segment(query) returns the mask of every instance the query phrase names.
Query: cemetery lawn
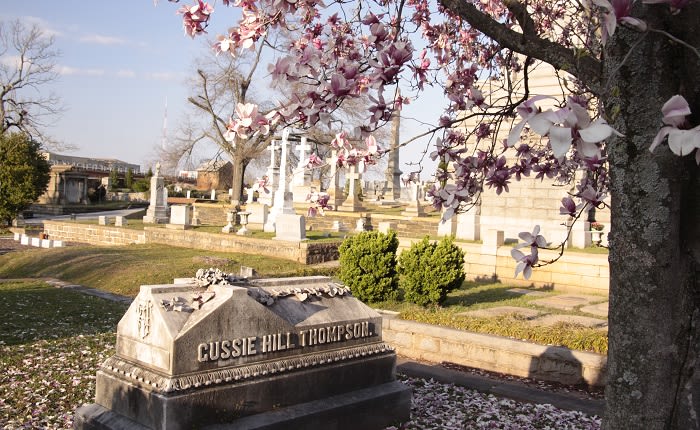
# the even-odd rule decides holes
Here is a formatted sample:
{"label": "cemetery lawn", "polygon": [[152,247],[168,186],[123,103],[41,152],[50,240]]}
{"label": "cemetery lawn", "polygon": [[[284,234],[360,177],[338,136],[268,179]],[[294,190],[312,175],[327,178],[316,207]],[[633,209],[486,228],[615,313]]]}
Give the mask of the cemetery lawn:
{"label": "cemetery lawn", "polygon": [[[133,245],[121,247],[106,247],[77,245],[63,248],[45,249],[32,248],[26,251],[17,251],[0,256],[0,278],[54,278],[92,288],[132,297],[138,293],[141,284],[169,284],[176,278],[193,276],[199,268],[215,267],[229,273],[239,274],[240,265],[252,267],[263,277],[322,275],[334,276],[337,268],[307,266],[286,260],[247,254],[223,253],[157,245]],[[466,281],[461,288],[450,293],[443,306],[426,308],[402,302],[386,302],[370,304],[376,308],[400,312],[400,318],[431,324],[530,341],[545,345],[559,345],[578,350],[607,354],[607,331],[562,323],[551,326],[537,326],[522,317],[507,315],[478,318],[459,314],[469,311],[500,306],[513,306],[546,311],[528,302],[538,298],[509,292],[512,286],[490,281]],[[561,311],[546,309],[549,314],[564,313],[570,315],[585,315],[578,311]]]}
{"label": "cemetery lawn", "polygon": [[228,273],[239,274],[241,266],[253,267],[261,277],[301,276],[334,273],[334,268],[322,268],[314,269],[292,261],[256,255],[207,251],[161,245],[132,245],[120,247],[109,247],[81,245],[47,249],[32,248],[0,255],[0,279],[33,278],[52,278],[126,296],[135,297],[141,285],[168,284],[172,283],[174,278],[193,277],[198,269],[214,267]]}

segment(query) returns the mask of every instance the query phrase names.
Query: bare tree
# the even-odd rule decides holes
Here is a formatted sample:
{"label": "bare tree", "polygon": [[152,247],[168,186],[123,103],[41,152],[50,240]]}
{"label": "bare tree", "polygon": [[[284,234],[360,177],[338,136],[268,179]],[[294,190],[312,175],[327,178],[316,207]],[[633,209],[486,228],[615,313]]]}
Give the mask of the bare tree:
{"label": "bare tree", "polygon": [[37,25],[27,28],[19,19],[11,22],[0,22],[0,114],[2,118],[0,132],[15,131],[25,133],[33,139],[45,143],[52,142],[43,132],[51,123],[52,119],[63,111],[59,97],[53,93],[46,91],[46,85],[58,79],[55,61],[61,54],[53,48],[54,38],[45,34]]}

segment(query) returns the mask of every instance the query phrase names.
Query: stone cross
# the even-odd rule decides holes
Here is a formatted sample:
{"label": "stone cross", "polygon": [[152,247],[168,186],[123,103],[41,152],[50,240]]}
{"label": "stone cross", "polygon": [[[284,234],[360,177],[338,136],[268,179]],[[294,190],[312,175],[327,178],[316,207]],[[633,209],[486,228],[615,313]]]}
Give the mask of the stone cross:
{"label": "stone cross", "polygon": [[274,139],[273,139],[267,149],[270,153],[270,164],[267,170],[268,182],[268,187],[273,187],[277,185],[279,173],[279,168],[276,161],[276,156],[277,152],[280,148],[280,144],[279,146]]}
{"label": "stone cross", "polygon": [[311,146],[307,142],[307,137],[301,137],[300,143],[296,145],[294,149],[299,152],[299,157],[298,168],[304,168],[307,156],[307,152],[311,150]]}

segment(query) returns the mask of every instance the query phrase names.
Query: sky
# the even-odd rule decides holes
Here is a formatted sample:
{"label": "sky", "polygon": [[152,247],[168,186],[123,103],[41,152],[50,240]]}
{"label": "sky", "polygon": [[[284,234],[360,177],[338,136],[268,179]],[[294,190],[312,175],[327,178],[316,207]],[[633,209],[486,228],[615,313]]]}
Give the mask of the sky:
{"label": "sky", "polygon": [[[177,133],[178,123],[193,112],[187,107],[188,81],[194,78],[194,60],[202,57],[209,48],[205,38],[192,39],[184,34],[180,15],[175,14],[180,5],[193,3],[184,0],[177,4],[162,0],[156,6],[152,0],[79,1],[75,0],[6,1],[0,12],[0,21],[19,19],[28,26],[35,24],[55,38],[54,47],[62,53],[56,61],[60,78],[41,88],[58,94],[66,109],[47,131],[50,136],[77,149],[60,153],[97,158],[113,158],[140,165],[144,171],[157,162],[157,149],[163,142],[167,102],[166,142]],[[208,32],[211,39],[236,22],[232,10],[219,10],[214,13]],[[401,151],[402,171],[409,171],[404,162],[417,160],[426,142],[417,142]],[[439,106],[431,110],[423,103],[410,109],[409,115],[419,117],[428,112],[434,117]],[[403,121],[401,141],[419,132],[421,128]],[[205,151],[199,155],[204,158],[215,156],[214,151]]]}

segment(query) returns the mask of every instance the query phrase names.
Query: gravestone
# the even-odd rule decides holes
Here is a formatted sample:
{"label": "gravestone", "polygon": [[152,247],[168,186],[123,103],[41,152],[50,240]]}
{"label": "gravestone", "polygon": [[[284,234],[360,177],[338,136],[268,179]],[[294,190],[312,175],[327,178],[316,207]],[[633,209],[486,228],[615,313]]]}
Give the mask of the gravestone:
{"label": "gravestone", "polygon": [[348,184],[348,191],[346,199],[338,208],[338,210],[343,211],[355,212],[364,210],[360,199],[361,187],[361,175],[357,170],[357,165],[350,165],[346,174],[345,177]]}
{"label": "gravestone", "polygon": [[344,191],[340,184],[339,172],[337,168],[338,156],[337,150],[333,149],[331,153],[330,172],[330,183],[327,192],[330,197],[329,202],[333,209],[333,210],[337,210],[338,208],[343,202],[345,200]]}
{"label": "gravestone", "polygon": [[167,190],[164,185],[164,178],[160,176],[160,163],[157,163],[154,175],[151,179],[150,188],[150,202],[146,214],[143,218],[144,223],[153,223],[157,224],[162,223],[167,223],[169,219],[167,212]]}
{"label": "gravestone", "polygon": [[171,210],[170,223],[165,227],[173,229],[181,229],[183,230],[191,228],[191,225],[193,210],[191,205],[172,205]]}
{"label": "gravestone", "polygon": [[409,193],[408,198],[408,204],[404,210],[401,214],[402,216],[415,217],[421,217],[426,216],[425,211],[421,203],[421,191],[419,183],[410,182],[406,187]]}
{"label": "gravestone", "polygon": [[307,142],[307,137],[301,137],[299,144],[294,147],[295,150],[299,152],[299,161],[292,173],[291,188],[293,195],[293,201],[296,203],[302,203],[306,202],[307,197],[311,190],[311,171],[307,169],[308,157],[312,148]]}
{"label": "gravestone", "polygon": [[350,295],[348,289],[326,277],[288,278],[248,280],[210,269],[185,283],[143,286],[118,325],[116,354],[105,361],[97,372],[95,403],[77,409],[74,422],[75,429],[261,429],[380,429],[409,419],[411,391],[395,379],[396,354],[382,339],[382,322],[379,314]]}

